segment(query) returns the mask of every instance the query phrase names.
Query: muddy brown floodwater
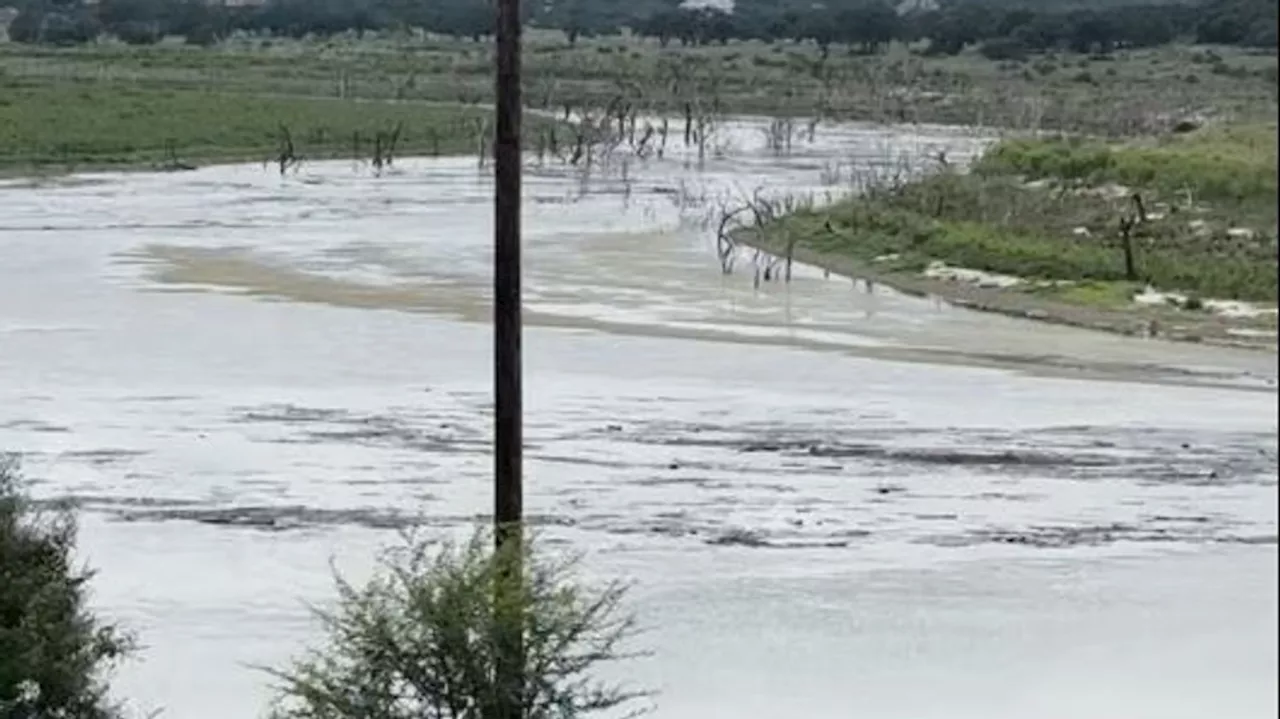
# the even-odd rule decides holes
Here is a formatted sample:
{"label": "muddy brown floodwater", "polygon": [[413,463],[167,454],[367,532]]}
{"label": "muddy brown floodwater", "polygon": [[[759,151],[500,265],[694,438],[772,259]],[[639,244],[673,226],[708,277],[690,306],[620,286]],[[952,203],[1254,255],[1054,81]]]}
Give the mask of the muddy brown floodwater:
{"label": "muddy brown floodwater", "polygon": [[[551,546],[584,551],[589,572],[635,580],[634,604],[655,654],[618,671],[658,693],[657,717],[1026,717],[1030,716],[1269,717],[1276,713],[1277,420],[1275,355],[1107,336],[966,312],[801,268],[792,283],[753,286],[749,254],[723,277],[704,220],[717,202],[759,189],[827,197],[841,172],[886,173],[915,166],[944,147],[957,160],[979,149],[984,139],[941,128],[827,127],[787,158],[764,151],[762,126],[746,120],[720,129],[717,153],[703,165],[686,156],[581,172],[533,167],[527,180],[527,509]],[[315,635],[304,604],[330,598],[329,558],[358,577],[395,528],[417,523],[442,533],[462,533],[489,508],[489,177],[471,159],[407,160],[379,178],[348,162],[312,163],[286,178],[259,166],[212,167],[189,173],[86,176],[0,188],[0,447],[22,453],[40,499],[72,498],[84,508],[83,553],[99,570],[97,602],[137,630],[147,650],[121,672],[118,691],[138,708],[184,719],[257,717],[268,697],[266,677],[252,666],[282,662]]]}

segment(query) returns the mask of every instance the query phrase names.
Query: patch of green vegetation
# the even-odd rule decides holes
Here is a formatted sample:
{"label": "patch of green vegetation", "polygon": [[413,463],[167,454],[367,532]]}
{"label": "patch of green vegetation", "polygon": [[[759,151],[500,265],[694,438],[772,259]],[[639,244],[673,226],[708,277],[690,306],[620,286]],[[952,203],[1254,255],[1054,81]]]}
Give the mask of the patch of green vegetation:
{"label": "patch of green vegetation", "polygon": [[[1113,146],[1068,140],[1011,141],[994,146],[979,162],[980,173],[942,173],[892,187],[878,188],[830,206],[798,212],[765,229],[768,237],[790,237],[812,251],[851,258],[888,271],[918,271],[933,262],[1051,282],[1035,291],[1071,303],[1121,307],[1142,284],[1209,297],[1275,302],[1277,298],[1275,182],[1275,136],[1256,126],[1199,133],[1149,146]],[[1130,234],[1136,272],[1131,276],[1126,265],[1121,221],[1139,216],[1131,191],[1142,197],[1147,220],[1136,222]],[[1024,176],[1048,179],[1043,183],[1025,183]],[[1120,193],[1106,183],[1127,184]],[[1239,227],[1242,217],[1253,224]],[[1194,199],[1184,197],[1189,187]]]}
{"label": "patch of green vegetation", "polygon": [[931,216],[909,205],[910,200],[885,194],[875,199],[859,199],[814,212],[805,226],[791,226],[787,230],[800,233],[801,242],[818,252],[848,255],[896,270],[918,270],[935,260],[967,268],[1034,279],[1052,280],[1056,279],[1118,281],[1125,280],[1123,259],[1119,251],[1109,249],[1101,243],[1068,242],[1033,228]]}
{"label": "patch of green vegetation", "polygon": [[1110,182],[1137,188],[1151,188],[1167,193],[1190,192],[1194,198],[1240,202],[1255,200],[1274,203],[1277,191],[1277,128],[1274,123],[1223,128],[1213,128],[1184,135],[1174,135],[1153,144],[1108,145],[1101,142],[1070,138],[1013,140],[1001,143],[988,152],[975,167],[976,172],[990,175],[1019,174],[1031,179],[1051,178],[1095,184]]}
{"label": "patch of green vegetation", "polygon": [[1140,283],[1121,281],[1082,281],[1065,284],[1049,284],[1031,285],[1024,289],[1025,292],[1071,304],[1110,309],[1123,309],[1131,305],[1133,296],[1142,289]]}
{"label": "patch of green vegetation", "polygon": [[[1175,122],[1186,107],[1211,107],[1237,117],[1275,119],[1275,58],[1248,54],[1239,48],[1220,48],[1217,56],[1240,72],[1214,76],[1214,81],[1188,86],[1180,79],[1194,70],[1206,71],[1192,59],[1205,50],[1175,46],[1117,52],[1102,70],[1088,57],[1058,51],[1024,61],[993,63],[972,49],[955,56],[923,56],[917,47],[897,42],[881,54],[868,55],[834,46],[825,54],[815,45],[783,45],[735,40],[724,46],[681,47],[633,37],[583,38],[571,46],[559,34],[531,31],[525,48],[526,100],[533,108],[560,111],[564,105],[604,107],[619,96],[644,112],[681,112],[687,102],[722,112],[901,122],[913,121],[1092,133],[1111,136],[1140,134]],[[358,39],[338,37],[306,40],[239,38],[206,49],[171,43],[140,47],[104,43],[70,48],[0,44],[0,70],[14,77],[132,84],[156,88],[374,99],[388,99],[487,104],[492,96],[493,44],[437,37],[416,37],[387,33]],[[1078,62],[1091,71],[1095,85],[1073,81]]]}
{"label": "patch of green vegetation", "polygon": [[[486,108],[444,104],[360,102],[327,98],[278,97],[244,93],[142,86],[128,83],[29,80],[0,77],[0,167],[139,165],[167,159],[171,148],[180,160],[264,159],[278,152],[285,127],[301,159],[353,155],[357,150],[370,157],[376,132],[389,133],[401,125],[396,154],[452,154],[476,152],[490,113]],[[528,128],[534,132],[547,121],[530,117]]]}

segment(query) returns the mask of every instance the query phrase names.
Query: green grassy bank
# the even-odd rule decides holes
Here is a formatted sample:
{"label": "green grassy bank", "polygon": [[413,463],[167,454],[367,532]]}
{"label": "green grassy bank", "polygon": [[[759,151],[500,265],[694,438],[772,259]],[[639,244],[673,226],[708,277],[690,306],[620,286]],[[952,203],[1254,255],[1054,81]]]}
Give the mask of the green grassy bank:
{"label": "green grassy bank", "polygon": [[[946,295],[982,294],[982,304],[1016,306],[1021,300],[1052,316],[1055,307],[1131,313],[1185,323],[1213,319],[1204,304],[1211,299],[1248,301],[1273,306],[1277,299],[1276,125],[1263,124],[1208,129],[1193,133],[1114,144],[1072,139],[1019,139],[996,144],[966,173],[942,172],[893,186],[883,186],[825,207],[802,210],[755,231],[740,231],[743,240],[779,252],[791,245],[802,258],[843,271],[878,277]],[[938,263],[1026,280],[1001,287],[926,280]],[[1178,306],[1154,307],[1134,303],[1134,294],[1148,286],[1183,297]],[[1275,327],[1275,314],[1250,318],[1247,324]],[[1126,262],[1123,226],[1129,223],[1132,264]]]}

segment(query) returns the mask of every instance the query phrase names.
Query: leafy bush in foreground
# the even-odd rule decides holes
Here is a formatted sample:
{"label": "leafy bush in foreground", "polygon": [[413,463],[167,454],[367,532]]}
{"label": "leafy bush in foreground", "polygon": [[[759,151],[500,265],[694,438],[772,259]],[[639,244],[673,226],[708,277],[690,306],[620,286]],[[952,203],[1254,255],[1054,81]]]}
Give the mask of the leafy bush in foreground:
{"label": "leafy bush in foreground", "polygon": [[108,719],[119,715],[106,697],[107,687],[102,675],[116,661],[126,656],[132,648],[130,639],[113,626],[102,622],[85,607],[87,584],[93,573],[73,566],[72,555],[76,538],[76,522],[68,508],[45,513],[32,506],[23,492],[14,460],[0,455],[0,717],[19,719]]}
{"label": "leafy bush in foreground", "polygon": [[[524,547],[522,582],[502,570],[513,565],[504,552],[494,552],[481,532],[465,546],[434,547],[432,542],[412,537],[384,556],[374,577],[361,588],[337,577],[338,601],[334,610],[316,612],[327,634],[327,643],[285,669],[271,671],[280,682],[276,719],[487,719],[500,716],[503,699],[519,707],[518,715],[527,719],[569,719],[630,704],[644,695],[592,679],[588,674],[601,663],[626,658],[622,646],[634,633],[634,620],[620,610],[625,588],[616,582],[594,591],[575,581],[571,563],[550,562]],[[523,616],[524,681],[522,689],[505,694],[497,685],[501,628],[522,624],[502,619]]]}

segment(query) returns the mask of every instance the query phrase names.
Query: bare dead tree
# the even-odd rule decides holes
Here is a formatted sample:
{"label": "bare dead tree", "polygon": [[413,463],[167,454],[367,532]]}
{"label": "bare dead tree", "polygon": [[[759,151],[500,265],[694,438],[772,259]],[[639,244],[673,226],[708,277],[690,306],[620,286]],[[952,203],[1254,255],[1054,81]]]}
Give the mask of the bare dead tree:
{"label": "bare dead tree", "polygon": [[[718,210],[718,222],[716,231],[717,251],[723,274],[731,274],[733,267],[733,260],[737,253],[738,245],[736,234],[742,232],[754,232],[763,246],[765,237],[780,217],[801,208],[801,204],[790,199],[776,200],[765,197],[758,189],[752,195],[743,199],[733,207],[723,203]],[[790,283],[795,252],[799,237],[793,233],[787,233],[784,244],[784,253],[781,257],[757,248],[752,261],[755,268],[754,284],[758,287],[761,281],[766,282],[781,279]],[[742,220],[749,215],[748,222]]]}
{"label": "bare dead tree", "polygon": [[164,149],[165,157],[162,166],[163,169],[169,171],[177,171],[194,170],[195,166],[180,160],[177,154],[176,143],[172,138],[167,138],[164,143]]}
{"label": "bare dead tree", "polygon": [[280,174],[283,176],[290,167],[296,168],[301,162],[295,153],[295,149],[291,134],[288,128],[284,123],[280,123],[279,126],[280,133],[278,154],[277,155],[277,162]]}
{"label": "bare dead tree", "polygon": [[631,105],[623,96],[619,95],[612,104],[612,116],[618,125],[616,131],[619,136],[625,136],[627,132],[627,126],[628,120],[631,115]]}
{"label": "bare dead tree", "polygon": [[1133,281],[1138,280],[1135,261],[1132,234],[1136,221],[1133,216],[1123,216],[1120,221],[1120,235],[1124,260],[1126,280]]}
{"label": "bare dead tree", "polygon": [[790,153],[792,148],[794,133],[794,121],[790,118],[773,118],[767,127],[763,130],[766,142],[766,148],[778,155]]}
{"label": "bare dead tree", "polygon": [[389,166],[393,164],[395,148],[402,131],[402,122],[398,122],[390,132],[379,130],[375,133],[372,163],[376,171],[380,173],[384,166]]}
{"label": "bare dead tree", "polygon": [[755,275],[753,279],[753,286],[758,289],[761,282],[768,282],[777,278],[777,266],[779,263],[779,258],[762,250],[757,249],[753,255],[753,265],[755,269]]}
{"label": "bare dead tree", "polygon": [[[748,205],[753,213],[754,230],[763,237],[768,227],[780,227],[779,219],[812,206],[812,198],[805,199],[788,196],[777,199],[771,199],[764,196],[757,189]],[[765,280],[769,279],[771,274],[776,277],[776,265],[783,263],[783,278],[788,284],[791,280],[795,253],[800,236],[784,229],[783,256],[774,257],[767,269]]]}
{"label": "bare dead tree", "polygon": [[539,95],[540,99],[539,103],[539,107],[546,109],[552,108],[556,94],[558,83],[554,78],[549,79],[543,79],[538,83]]}
{"label": "bare dead tree", "polygon": [[624,205],[629,208],[633,189],[633,184],[630,175],[630,159],[624,156],[621,162],[620,176],[623,186],[623,191]]}
{"label": "bare dead tree", "polygon": [[1145,224],[1148,219],[1146,210],[1140,193],[1135,192],[1130,196],[1135,209],[1137,222],[1140,223]]}
{"label": "bare dead tree", "polygon": [[1128,281],[1135,281],[1139,280],[1134,248],[1134,233],[1148,221],[1146,210],[1140,194],[1135,191],[1130,198],[1134,208],[1134,213],[1123,215],[1120,220],[1120,235],[1125,267],[1125,276]]}
{"label": "bare dead tree", "polygon": [[571,165],[577,165],[585,155],[587,150],[587,134],[584,121],[577,124],[574,139],[574,143],[569,156],[568,163]]}
{"label": "bare dead tree", "polygon": [[705,159],[708,142],[712,133],[714,125],[713,120],[709,114],[700,110],[695,117],[694,134],[698,150],[698,158],[700,162]]}
{"label": "bare dead tree", "polygon": [[[757,190],[750,204],[753,214],[756,231],[763,235],[767,227],[774,226],[781,216],[788,214],[796,207],[788,201],[775,201],[765,197]],[[776,267],[779,262],[784,262],[784,273],[785,281],[789,283],[791,279],[794,251],[798,237],[792,232],[785,233],[784,254],[781,258],[773,256],[765,270],[764,278],[767,282],[772,277],[776,277]]]}
{"label": "bare dead tree", "polygon": [[650,123],[645,123],[645,130],[637,142],[633,133],[632,138],[632,148],[638,158],[643,159],[647,158],[650,152],[648,145],[655,132],[653,127]]}
{"label": "bare dead tree", "polygon": [[586,170],[590,169],[597,159],[607,161],[623,139],[622,135],[615,132],[612,104],[598,112],[588,108],[578,112],[578,121],[573,124],[573,144],[568,153],[567,161],[570,165],[579,166]]}
{"label": "bare dead tree", "polygon": [[486,165],[486,161],[489,154],[491,126],[489,122],[486,118],[478,117],[471,120],[473,141],[477,155],[478,166],[482,168]]}
{"label": "bare dead tree", "polygon": [[720,208],[720,217],[716,233],[717,249],[717,254],[723,274],[727,275],[732,273],[736,256],[737,244],[732,233],[737,228],[732,225],[738,216],[750,209],[746,204],[733,209],[725,207]]}
{"label": "bare dead tree", "polygon": [[785,282],[790,283],[792,276],[792,271],[794,252],[799,238],[797,234],[793,232],[786,233],[785,256]]}
{"label": "bare dead tree", "polygon": [[621,107],[623,103],[623,99],[621,95],[615,94],[610,99],[603,109],[603,116],[606,122],[611,122],[618,118]]}
{"label": "bare dead tree", "polygon": [[394,157],[403,129],[403,121],[398,121],[391,131],[388,136],[385,150],[386,154],[386,161],[388,165],[392,164]]}

